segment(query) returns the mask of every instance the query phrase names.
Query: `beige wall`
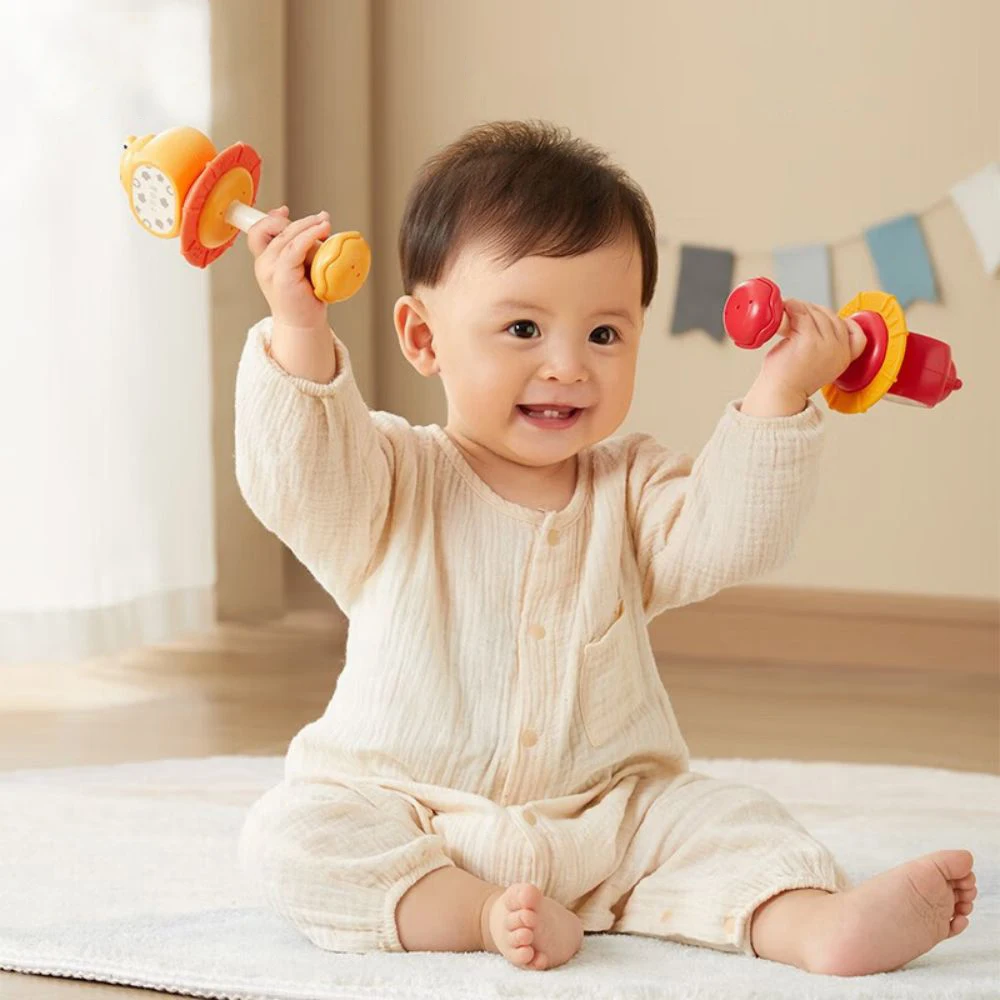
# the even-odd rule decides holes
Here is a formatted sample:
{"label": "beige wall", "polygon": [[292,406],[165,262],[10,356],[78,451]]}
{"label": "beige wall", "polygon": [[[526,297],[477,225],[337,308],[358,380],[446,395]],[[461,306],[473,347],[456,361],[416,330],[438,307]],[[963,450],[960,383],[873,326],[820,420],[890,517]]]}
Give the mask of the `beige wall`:
{"label": "beige wall", "polygon": [[[329,209],[335,231],[359,230],[372,240],[373,225],[374,171],[372,139],[371,53],[371,6],[368,0],[292,0],[288,3],[287,144],[289,205],[293,216]],[[372,330],[377,321],[375,314],[375,281],[369,281],[348,301],[330,310],[330,317],[349,348],[362,391],[370,401],[376,396],[376,371]]]}
{"label": "beige wall", "polygon": [[[689,452],[703,446],[725,402],[742,394],[761,358],[701,336],[667,337],[681,240],[733,248],[739,253],[735,281],[770,269],[769,247],[783,243],[842,239],[894,214],[939,204],[924,217],[924,229],[943,295],[941,304],[918,303],[908,312],[912,328],[950,340],[966,389],[930,413],[883,403],[865,417],[831,416],[823,490],[792,562],[766,582],[796,586],[994,598],[1000,594],[1000,472],[995,395],[1000,384],[1000,281],[985,276],[965,226],[945,196],[950,185],[1000,155],[1000,65],[990,48],[1000,35],[1000,4],[993,0],[769,0],[753,3],[688,0],[623,0],[614,7],[581,0],[213,0],[214,141],[249,140],[264,156],[261,208],[288,200],[294,213],[330,208],[336,228],[364,230],[373,247],[374,271],[363,293],[331,310],[331,321],[349,346],[368,401],[420,423],[445,419],[441,387],[418,377],[399,355],[390,315],[399,286],[395,236],[407,189],[420,162],[471,124],[495,118],[538,117],[558,121],[610,150],[648,191],[664,239],[659,290],[648,314],[634,408],[623,430],[642,430]],[[281,549],[243,505],[232,472],[232,384],[245,330],[265,309],[244,250],[236,249],[213,266],[220,615],[225,618],[273,613],[283,605]],[[833,253],[837,302],[878,283],[862,241]]]}
{"label": "beige wall", "polygon": [[[371,241],[374,228],[375,175],[372,70],[372,5],[370,0],[294,0],[287,5],[287,120],[288,202],[293,216],[329,209],[335,231],[359,229]],[[372,406],[377,398],[376,330],[376,282],[373,275],[353,298],[330,309],[330,321],[349,348],[359,387]],[[287,603],[298,603],[304,591],[318,596],[318,585],[288,550],[284,558],[284,578]]]}
{"label": "beige wall", "polygon": [[[693,452],[703,446],[725,402],[743,393],[762,358],[698,335],[667,337],[681,240],[733,248],[739,253],[735,281],[770,269],[769,248],[783,243],[838,240],[897,213],[923,209],[939,201],[952,184],[1000,155],[1000,67],[994,48],[1000,33],[1000,4],[993,0],[764,0],[621,0],[613,6],[589,0],[373,0],[375,194],[373,347],[377,360],[377,404],[419,422],[444,420],[443,393],[410,370],[395,345],[390,308],[400,289],[395,249],[397,224],[414,171],[425,157],[472,124],[495,118],[536,117],[558,121],[609,150],[645,187],[665,239],[658,292],[647,317],[635,402],[625,430],[641,430]],[[831,416],[823,490],[793,561],[768,583],[910,593],[996,597],[1000,592],[1000,466],[997,445],[1000,344],[1000,281],[986,277],[961,218],[947,201],[926,215],[923,226],[944,299],[941,304],[917,304],[907,313],[912,328],[950,341],[967,388],[933,412],[883,404],[864,417]],[[861,241],[834,251],[835,298],[840,303],[878,282]]]}
{"label": "beige wall", "polygon": [[[367,0],[212,0],[213,140],[218,148],[240,140],[250,143],[263,157],[258,207],[266,211],[286,201],[295,216],[328,208],[338,228],[372,232],[371,6]],[[285,611],[286,585],[301,586],[304,572],[274,537],[262,527],[243,501],[234,474],[233,403],[236,369],[248,327],[267,313],[267,305],[255,282],[244,237],[212,267],[214,425],[219,616],[222,620],[268,618]],[[330,314],[357,364],[359,382],[368,399],[376,398],[373,326],[374,281]]]}
{"label": "beige wall", "polygon": [[[282,546],[262,527],[244,502],[235,478],[233,403],[237,365],[248,327],[265,313],[266,303],[255,283],[250,255],[241,236],[236,245],[211,265],[213,428],[217,554],[217,609],[220,620],[272,617],[284,607]],[[264,0],[254,4],[255,16],[249,18],[242,0],[211,0],[212,61],[212,140],[218,150],[240,140],[251,144],[263,157],[258,203],[269,209],[286,198],[285,139],[286,16],[284,0]]]}

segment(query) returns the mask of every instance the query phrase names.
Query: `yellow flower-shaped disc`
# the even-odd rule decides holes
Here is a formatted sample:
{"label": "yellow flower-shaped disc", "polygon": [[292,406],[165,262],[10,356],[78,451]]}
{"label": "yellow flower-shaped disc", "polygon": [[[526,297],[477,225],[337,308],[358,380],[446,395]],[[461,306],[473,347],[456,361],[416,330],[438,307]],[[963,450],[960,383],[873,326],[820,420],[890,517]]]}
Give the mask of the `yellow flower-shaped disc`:
{"label": "yellow flower-shaped disc", "polygon": [[840,318],[847,318],[855,313],[866,310],[880,314],[887,328],[888,340],[885,357],[879,371],[868,385],[858,391],[850,392],[842,390],[832,383],[821,389],[830,408],[836,411],[849,414],[865,412],[888,392],[897,379],[904,357],[908,332],[904,313],[896,298],[888,293],[877,291],[866,291],[860,293],[839,311]]}

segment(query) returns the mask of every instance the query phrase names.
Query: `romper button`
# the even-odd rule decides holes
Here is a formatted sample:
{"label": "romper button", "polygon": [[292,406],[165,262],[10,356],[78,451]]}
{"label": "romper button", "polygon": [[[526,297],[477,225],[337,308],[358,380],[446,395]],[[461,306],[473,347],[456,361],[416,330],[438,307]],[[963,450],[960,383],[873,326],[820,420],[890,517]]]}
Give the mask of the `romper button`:
{"label": "romper button", "polygon": [[530,748],[537,744],[538,740],[537,734],[532,729],[525,729],[521,735],[521,742],[524,747]]}
{"label": "romper button", "polygon": [[537,818],[535,814],[529,809],[524,811],[523,816],[524,820],[530,825],[534,826],[537,822]]}
{"label": "romper button", "polygon": [[543,639],[546,633],[545,629],[540,625],[535,624],[530,626],[528,630],[528,635],[533,638],[539,640]]}
{"label": "romper button", "polygon": [[547,540],[549,545],[553,546],[557,545],[560,539],[560,532],[556,529],[551,529],[548,533]]}

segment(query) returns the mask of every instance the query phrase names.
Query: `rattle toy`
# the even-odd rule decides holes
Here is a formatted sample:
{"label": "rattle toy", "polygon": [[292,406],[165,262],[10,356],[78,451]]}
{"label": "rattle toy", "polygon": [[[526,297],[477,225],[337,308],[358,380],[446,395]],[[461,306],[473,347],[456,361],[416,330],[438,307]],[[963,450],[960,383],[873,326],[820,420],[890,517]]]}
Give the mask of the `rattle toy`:
{"label": "rattle toy", "polygon": [[[175,127],[155,135],[129,136],[120,159],[120,180],[127,194],[133,216],[149,233],[164,239],[180,236],[181,254],[193,265],[203,268],[219,257],[234,243],[239,230],[246,231],[267,216],[253,207],[258,191],[261,161],[259,155],[248,145],[239,141],[218,153],[209,138],[193,127]],[[359,231],[337,232],[310,249],[305,262],[316,298],[331,303],[349,298],[363,285],[370,268],[370,249]]]}
{"label": "rattle toy", "polygon": [[[864,331],[867,342],[865,349],[833,383],[821,389],[831,409],[845,413],[863,413],[882,398],[931,408],[962,387],[948,345],[939,340],[908,330],[903,310],[893,295],[876,291],[864,291],[839,310],[839,317],[853,319]],[[757,277],[738,285],[729,296],[724,308],[724,324],[727,334],[741,348],[754,349],[766,343],[781,327],[785,311],[779,287],[767,277]]]}

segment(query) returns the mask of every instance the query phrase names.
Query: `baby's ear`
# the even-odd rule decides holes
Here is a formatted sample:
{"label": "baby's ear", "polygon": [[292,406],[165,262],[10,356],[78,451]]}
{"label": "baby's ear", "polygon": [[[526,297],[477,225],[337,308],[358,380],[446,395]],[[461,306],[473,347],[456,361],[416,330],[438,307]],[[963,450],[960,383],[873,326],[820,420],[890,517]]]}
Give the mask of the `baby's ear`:
{"label": "baby's ear", "polygon": [[411,295],[404,295],[397,300],[394,309],[394,322],[402,353],[420,374],[429,377],[438,373],[439,367],[433,344],[433,334],[428,321],[428,311],[426,305],[419,299]]}

